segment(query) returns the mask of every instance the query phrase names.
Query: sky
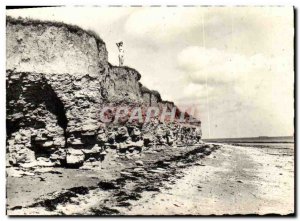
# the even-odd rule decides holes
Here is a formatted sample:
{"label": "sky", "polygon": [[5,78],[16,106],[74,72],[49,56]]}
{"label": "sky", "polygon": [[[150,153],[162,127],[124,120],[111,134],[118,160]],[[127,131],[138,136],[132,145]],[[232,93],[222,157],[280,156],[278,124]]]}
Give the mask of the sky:
{"label": "sky", "polygon": [[26,17],[35,19],[61,21],[95,31],[106,43],[110,63],[118,65],[118,50],[115,43],[122,40],[124,44],[125,54],[125,65],[134,68],[142,74],[141,82],[150,89],[159,91],[163,99],[173,101],[181,108],[192,107],[197,110],[197,115],[202,121],[203,138],[216,138],[270,136],[290,136],[294,134],[294,71],[293,62],[294,50],[293,40],[294,36],[293,7],[277,7],[272,7],[58,7],[15,10],[7,10],[7,14],[16,17]]}

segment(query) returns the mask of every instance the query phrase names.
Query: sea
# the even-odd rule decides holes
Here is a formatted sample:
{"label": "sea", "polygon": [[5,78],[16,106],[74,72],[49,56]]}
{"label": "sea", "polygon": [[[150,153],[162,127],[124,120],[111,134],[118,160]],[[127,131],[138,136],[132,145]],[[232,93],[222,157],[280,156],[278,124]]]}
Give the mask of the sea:
{"label": "sea", "polygon": [[207,139],[203,139],[204,142],[213,143],[219,143],[228,144],[236,146],[243,146],[257,148],[262,148],[266,150],[268,152],[276,153],[282,155],[286,155],[290,156],[294,155],[294,151],[295,141],[294,136],[285,136],[275,137],[262,136],[258,137],[253,137],[231,138],[225,138]]}

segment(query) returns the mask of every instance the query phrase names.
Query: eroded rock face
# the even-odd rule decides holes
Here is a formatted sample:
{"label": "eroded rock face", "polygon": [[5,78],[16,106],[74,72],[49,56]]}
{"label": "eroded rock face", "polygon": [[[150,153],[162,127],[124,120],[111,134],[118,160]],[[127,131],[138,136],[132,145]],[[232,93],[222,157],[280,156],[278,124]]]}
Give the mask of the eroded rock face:
{"label": "eroded rock face", "polygon": [[[200,122],[194,125],[168,124],[163,124],[156,118],[147,123],[139,122],[123,122],[122,125],[114,123],[104,123],[99,116],[102,108],[109,105],[134,107],[139,106],[146,107],[153,106],[162,109],[166,107],[169,112],[175,106],[173,102],[163,101],[159,93],[148,89],[139,82],[141,75],[134,69],[127,67],[116,67],[108,64],[105,43],[98,37],[77,27],[56,23],[7,18],[7,43],[6,47],[7,57],[6,77],[7,83],[7,150],[9,157],[9,162],[13,165],[27,164],[56,165],[78,167],[87,159],[94,160],[103,159],[106,148],[112,148],[124,153],[139,152],[145,147],[156,145],[172,146],[197,143],[201,138]],[[111,113],[111,117],[114,118],[115,113]]]}
{"label": "eroded rock face", "polygon": [[10,164],[18,166],[20,164],[31,163],[35,161],[35,152],[30,148],[32,148],[31,141],[31,132],[32,131],[23,129],[13,133],[8,141],[7,150],[8,148],[9,157],[8,159]]}
{"label": "eroded rock face", "polygon": [[139,81],[141,76],[137,71],[131,68],[126,67],[122,67],[110,66],[108,70],[102,78],[101,81],[102,94],[104,99],[113,104],[123,103],[130,104],[141,104],[143,100],[141,94]]}
{"label": "eroded rock face", "polygon": [[[13,147],[15,142],[19,143],[19,136],[21,140],[26,140],[26,148],[28,148],[34,152],[36,156],[48,156],[57,149],[65,147],[65,131],[67,124],[67,120],[65,114],[64,106],[51,86],[43,76],[39,74],[23,73],[18,73],[7,71],[7,138],[12,142],[9,146],[8,150],[12,153],[17,151]],[[16,160],[16,164],[25,162],[22,160]],[[30,161],[34,161],[35,157],[30,157]]]}
{"label": "eroded rock face", "polygon": [[68,74],[76,76],[89,74],[88,75],[97,78],[107,62],[107,52],[103,41],[77,27],[63,24],[61,23],[39,22],[30,20],[14,19],[7,17],[6,34],[6,60],[7,58],[6,68],[18,72],[31,72],[49,74]]}

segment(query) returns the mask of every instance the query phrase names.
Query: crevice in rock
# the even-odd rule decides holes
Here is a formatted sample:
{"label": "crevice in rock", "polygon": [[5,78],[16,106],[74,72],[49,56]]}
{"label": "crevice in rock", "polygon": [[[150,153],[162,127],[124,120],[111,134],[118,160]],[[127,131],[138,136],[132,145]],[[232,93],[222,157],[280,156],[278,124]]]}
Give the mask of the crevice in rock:
{"label": "crevice in rock", "polygon": [[[28,103],[32,103],[36,106],[41,105],[39,104],[44,104],[46,108],[50,113],[54,114],[57,118],[57,124],[63,129],[64,133],[64,141],[65,141],[64,145],[65,149],[67,145],[67,133],[66,129],[67,129],[68,122],[67,118],[65,114],[65,109],[64,105],[51,86],[44,77],[41,77],[41,80],[36,82],[31,82],[31,85],[27,88],[27,92],[22,96],[24,96],[24,100]],[[47,124],[47,121],[43,123]]]}
{"label": "crevice in rock", "polygon": [[[23,90],[22,88],[23,76],[20,76],[20,78],[17,82],[12,84],[13,80],[15,79],[11,79],[13,72],[12,70],[7,70],[7,74],[8,78],[6,82],[6,106],[7,116],[13,115],[14,113],[14,108],[12,108],[11,102],[13,102],[19,100]],[[21,116],[20,114],[20,118],[14,118],[14,120],[13,120],[6,118],[6,127],[7,139],[11,138],[11,134],[19,130],[20,128],[20,124],[22,120]]]}
{"label": "crevice in rock", "polygon": [[44,86],[44,92],[45,92],[44,96],[45,104],[48,110],[57,116],[57,121],[58,125],[62,128],[64,132],[65,144],[65,149],[67,146],[67,131],[68,119],[67,119],[64,105],[51,86],[51,85],[46,82],[46,83]]}
{"label": "crevice in rock", "polygon": [[[17,72],[10,71],[8,74],[7,86],[8,90],[7,97],[7,111],[8,117],[6,121],[7,135],[8,140],[12,134],[23,128],[31,128],[35,130],[45,129],[48,124],[51,129],[53,123],[60,127],[63,131],[64,146],[66,149],[67,141],[67,130],[68,121],[65,113],[65,109],[64,105],[52,87],[47,80],[42,74]],[[38,154],[39,150],[43,156],[42,150],[39,144],[32,140],[32,149]],[[55,128],[52,128],[53,132],[55,133]]]}

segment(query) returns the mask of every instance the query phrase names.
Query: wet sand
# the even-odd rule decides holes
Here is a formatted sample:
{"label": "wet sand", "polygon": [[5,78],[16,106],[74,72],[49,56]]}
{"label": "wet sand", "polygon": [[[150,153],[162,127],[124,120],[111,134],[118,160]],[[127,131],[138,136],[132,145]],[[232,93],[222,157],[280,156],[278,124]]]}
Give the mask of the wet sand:
{"label": "wet sand", "polygon": [[[205,147],[199,147],[189,153],[186,148],[169,149],[156,152],[146,152],[140,156],[134,156],[130,159],[114,161],[98,170],[72,170],[60,169],[61,174],[52,174],[44,173],[40,174],[50,183],[56,178],[65,179],[68,174],[70,182],[60,183],[46,191],[42,196],[35,198],[42,190],[36,195],[34,189],[40,182],[32,182],[37,176],[25,177],[32,180],[28,181],[29,195],[22,200],[22,191],[17,184],[26,189],[26,185],[21,184],[24,177],[14,178],[17,182],[8,187],[11,197],[14,189],[19,192],[13,199],[20,197],[20,201],[11,199],[8,214],[13,215],[142,215],[185,215],[260,214],[290,214],[294,212],[294,172],[293,147],[284,145],[270,148],[264,146],[248,147],[236,146],[221,144],[217,144],[221,147],[205,153]],[[142,160],[144,165],[136,168],[135,164],[136,160]],[[80,187],[73,191],[66,190],[70,185]],[[26,205],[20,208],[16,205],[26,201]],[[114,175],[108,172],[113,167]],[[102,180],[106,181],[101,185],[97,184]],[[33,203],[38,201],[43,202],[35,205]],[[54,194],[52,188],[57,189]],[[46,200],[50,197],[55,200]],[[104,168],[106,173],[102,173]]]}
{"label": "wet sand", "polygon": [[158,192],[162,186],[162,182],[172,180],[172,182],[180,176],[182,168],[191,166],[197,160],[205,157],[218,148],[218,145],[212,145],[200,144],[195,146],[172,148],[167,148],[163,146],[154,147],[139,154],[123,155],[116,154],[115,150],[110,150],[103,162],[86,163],[79,169],[74,169],[45,167],[21,168],[7,166],[7,211],[8,215],[101,215],[124,214],[123,210],[130,205],[129,200],[133,199],[137,200],[140,199],[140,193],[144,191],[151,191]]}
{"label": "wet sand", "polygon": [[294,174],[293,151],[289,150],[285,155],[275,153],[281,152],[276,148],[276,149],[233,146],[229,145],[224,146],[201,161],[202,166],[195,166],[185,169],[183,178],[179,179],[174,185],[170,185],[157,195],[148,193],[143,193],[142,199],[132,206],[132,210],[127,213],[131,215],[137,214],[150,215],[209,215],[213,214],[217,215],[228,214],[290,214],[294,212]]}

